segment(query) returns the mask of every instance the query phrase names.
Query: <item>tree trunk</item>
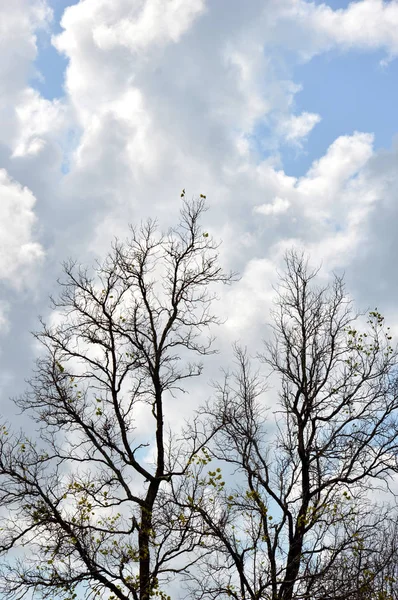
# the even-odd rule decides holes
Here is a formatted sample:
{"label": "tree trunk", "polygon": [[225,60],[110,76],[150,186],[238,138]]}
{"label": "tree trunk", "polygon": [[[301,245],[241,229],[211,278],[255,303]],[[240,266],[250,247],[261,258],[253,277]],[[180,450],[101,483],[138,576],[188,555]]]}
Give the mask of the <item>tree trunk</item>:
{"label": "tree trunk", "polygon": [[138,541],[139,545],[139,594],[140,600],[149,600],[151,592],[150,561],[150,551],[149,546],[152,524],[152,509],[144,506],[141,510],[141,524]]}

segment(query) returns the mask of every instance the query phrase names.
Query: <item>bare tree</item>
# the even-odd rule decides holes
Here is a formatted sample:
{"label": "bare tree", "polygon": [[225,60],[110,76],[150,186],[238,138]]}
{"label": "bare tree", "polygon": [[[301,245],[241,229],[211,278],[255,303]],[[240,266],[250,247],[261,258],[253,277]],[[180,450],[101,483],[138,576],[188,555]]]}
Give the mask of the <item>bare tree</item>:
{"label": "bare tree", "polygon": [[356,544],[347,547],[328,568],[321,573],[321,577],[313,570],[307,578],[307,595],[316,598],[330,598],[334,600],[344,599],[349,597],[355,600],[398,600],[398,543],[396,513],[384,514],[384,519],[381,519],[382,513],[378,512],[371,518],[365,535],[356,539]]}
{"label": "bare tree", "polygon": [[199,223],[206,206],[202,195],[198,200],[184,203],[179,226],[165,235],[159,234],[155,222],[149,221],[137,229],[127,243],[115,242],[109,255],[92,273],[72,262],[65,264],[60,296],[53,301],[56,317],[52,325],[43,324],[36,337],[44,349],[26,395],[16,402],[23,409],[31,412],[38,428],[38,435],[10,434],[7,425],[2,426],[0,438],[0,497],[1,515],[0,552],[2,556],[0,583],[4,598],[40,597],[87,598],[94,597],[145,600],[153,596],[166,597],[161,585],[186,570],[200,555],[194,548],[202,548],[200,536],[176,525],[167,499],[170,483],[184,475],[191,460],[208,441],[205,429],[191,427],[191,436],[179,445],[166,435],[167,400],[182,391],[185,380],[200,376],[202,364],[189,361],[189,355],[206,355],[212,352],[212,338],[203,335],[217,319],[211,310],[214,283],[227,283],[232,279],[219,267],[216,244]]}
{"label": "bare tree", "polygon": [[[382,525],[387,522],[388,508],[377,505],[372,498],[379,487],[388,486],[391,475],[397,470],[398,426],[397,419],[398,399],[395,370],[397,353],[391,344],[391,336],[378,310],[371,311],[364,326],[360,315],[354,315],[341,278],[336,276],[332,284],[323,288],[317,285],[317,271],[310,269],[304,256],[291,251],[286,258],[286,271],[280,280],[273,317],[273,339],[266,344],[266,352],[260,358],[280,380],[279,406],[273,422],[265,413],[264,388],[259,374],[252,371],[247,351],[236,347],[237,369],[231,374],[227,372],[223,384],[217,386],[217,400],[205,410],[218,432],[211,448],[211,456],[220,463],[208,471],[202,465],[193,475],[184,506],[201,517],[206,535],[213,545],[212,553],[193,576],[192,593],[197,598],[215,598],[231,597],[237,600],[358,599],[361,590],[387,568],[392,555],[384,554],[385,564],[372,558]],[[356,560],[358,556],[366,557],[367,567]],[[357,566],[348,577],[348,565]],[[228,484],[232,477],[236,482],[234,486]]]}

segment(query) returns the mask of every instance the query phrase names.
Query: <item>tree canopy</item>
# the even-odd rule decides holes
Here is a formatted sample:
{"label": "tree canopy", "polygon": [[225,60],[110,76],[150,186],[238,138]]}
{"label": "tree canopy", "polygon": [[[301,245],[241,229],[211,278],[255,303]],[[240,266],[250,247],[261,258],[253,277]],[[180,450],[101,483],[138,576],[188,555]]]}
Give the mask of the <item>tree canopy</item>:
{"label": "tree canopy", "polygon": [[[36,434],[16,433],[5,423],[0,430],[0,555],[0,589],[4,598],[143,600],[185,596],[198,599],[275,600],[396,600],[398,541],[394,507],[377,501],[377,489],[387,489],[398,468],[398,422],[397,351],[382,315],[375,309],[366,316],[355,313],[340,276],[321,286],[318,271],[310,267],[307,257],[295,250],[287,252],[271,316],[274,331],[262,348],[235,347],[235,362],[213,386],[212,398],[201,406],[192,406],[191,418],[181,430],[169,410],[169,399],[181,395],[188,380],[203,381],[201,357],[214,352],[212,327],[220,323],[212,306],[217,284],[230,284],[236,277],[220,267],[217,244],[200,223],[206,209],[204,196],[183,203],[179,224],[163,235],[153,220],[133,229],[128,242],[115,241],[108,256],[91,270],[71,261],[65,263],[59,294],[53,301],[53,319],[34,335],[43,349],[26,393],[15,402],[34,419]],[[269,402],[268,375],[279,390],[277,405]]]}

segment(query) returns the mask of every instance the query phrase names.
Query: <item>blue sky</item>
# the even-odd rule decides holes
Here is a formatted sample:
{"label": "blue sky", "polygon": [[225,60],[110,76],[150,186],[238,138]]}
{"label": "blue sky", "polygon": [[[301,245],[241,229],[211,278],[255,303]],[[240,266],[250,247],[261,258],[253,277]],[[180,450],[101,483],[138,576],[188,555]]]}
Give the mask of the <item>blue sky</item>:
{"label": "blue sky", "polygon": [[334,139],[341,135],[350,135],[355,131],[375,133],[375,148],[390,148],[394,137],[398,131],[398,61],[394,60],[386,66],[379,65],[385,53],[333,52],[326,55],[316,56],[309,62],[295,68],[293,73],[294,81],[302,85],[302,89],[295,97],[295,107],[298,112],[306,111],[318,113],[323,119],[311,133],[301,153],[294,150],[285,150],[283,154],[284,164],[289,173],[298,176],[307,170],[314,158],[323,154]]}
{"label": "blue sky", "polygon": [[322,0],[314,0],[314,4],[320,5],[322,4],[326,4],[335,10],[347,8],[351,1],[352,0],[327,0],[329,1],[325,2]]}
{"label": "blue sky", "polygon": [[63,13],[67,7],[77,3],[79,0],[52,0],[49,3],[53,12],[53,18],[50,29],[43,30],[38,33],[38,52],[35,66],[43,78],[34,78],[31,83],[44,97],[51,100],[55,98],[62,97],[64,94],[63,88],[64,72],[67,65],[67,59],[57,51],[51,43],[51,36],[58,33],[62,30],[60,23]]}

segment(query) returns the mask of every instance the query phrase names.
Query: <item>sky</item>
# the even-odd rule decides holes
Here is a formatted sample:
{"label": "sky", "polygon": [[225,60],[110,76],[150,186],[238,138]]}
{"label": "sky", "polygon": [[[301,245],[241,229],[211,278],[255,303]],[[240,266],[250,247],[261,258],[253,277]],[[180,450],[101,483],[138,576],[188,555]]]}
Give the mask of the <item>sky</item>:
{"label": "sky", "polygon": [[206,193],[209,206],[205,228],[222,240],[221,256],[224,266],[240,273],[240,282],[221,292],[220,310],[227,321],[219,333],[219,347],[227,348],[238,339],[256,353],[265,334],[277,271],[282,269],[285,250],[294,247],[304,250],[326,279],[334,272],[345,273],[347,287],[360,309],[377,306],[398,336],[398,280],[396,275],[398,200],[398,0],[317,1],[295,0],[93,0],[16,0],[0,4],[0,122],[0,398],[3,414],[15,418],[10,398],[22,392],[38,351],[30,332],[38,328],[38,315],[52,319],[48,295],[55,292],[62,261],[71,257],[88,264],[106,254],[113,236],[125,237],[129,224],[154,216],[165,229],[177,221],[182,188],[190,196]]}

